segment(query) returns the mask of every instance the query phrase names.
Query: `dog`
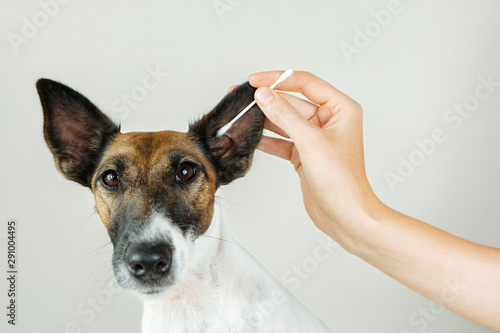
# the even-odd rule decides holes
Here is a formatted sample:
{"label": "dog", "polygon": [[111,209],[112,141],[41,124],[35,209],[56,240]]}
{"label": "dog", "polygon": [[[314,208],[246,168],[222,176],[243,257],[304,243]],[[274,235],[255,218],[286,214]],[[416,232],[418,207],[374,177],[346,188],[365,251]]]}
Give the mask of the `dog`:
{"label": "dog", "polygon": [[63,84],[47,79],[39,79],[36,85],[44,115],[44,136],[59,172],[68,179],[91,189],[95,199],[95,208],[106,228],[114,248],[112,262],[113,270],[120,286],[141,296],[144,301],[142,331],[146,333],[178,333],[301,332],[314,333],[329,332],[322,322],[304,307],[245,250],[235,242],[223,224],[221,212],[216,208],[215,195],[217,189],[246,174],[251,165],[254,151],[262,135],[265,116],[256,105],[233,125],[220,139],[216,132],[254,99],[255,89],[246,82],[224,97],[212,111],[190,125],[186,133],[170,131],[121,133],[120,128],[83,95]]}

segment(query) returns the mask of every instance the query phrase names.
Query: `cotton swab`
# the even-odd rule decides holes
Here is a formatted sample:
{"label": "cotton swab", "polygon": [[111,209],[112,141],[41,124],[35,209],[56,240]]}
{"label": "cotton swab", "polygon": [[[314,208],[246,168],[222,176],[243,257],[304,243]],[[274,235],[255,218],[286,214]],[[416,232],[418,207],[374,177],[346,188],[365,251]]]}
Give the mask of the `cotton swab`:
{"label": "cotton swab", "polygon": [[[241,117],[256,104],[255,100],[246,107],[236,116],[228,123],[220,128],[217,132],[217,138],[219,138],[223,136],[240,117]],[[274,89],[277,85],[281,83],[287,79],[293,74],[293,70],[291,69],[287,69],[269,88]]]}

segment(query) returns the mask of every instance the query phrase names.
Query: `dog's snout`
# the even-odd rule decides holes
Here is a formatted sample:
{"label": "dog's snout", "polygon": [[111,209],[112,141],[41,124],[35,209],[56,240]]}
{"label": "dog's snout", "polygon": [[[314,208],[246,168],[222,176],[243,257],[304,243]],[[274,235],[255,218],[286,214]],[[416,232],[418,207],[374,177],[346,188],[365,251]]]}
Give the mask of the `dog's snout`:
{"label": "dog's snout", "polygon": [[172,257],[172,252],[169,246],[163,243],[152,246],[148,244],[136,244],[128,247],[125,253],[125,258],[128,270],[134,276],[145,281],[153,281],[158,280],[167,274],[171,265]]}

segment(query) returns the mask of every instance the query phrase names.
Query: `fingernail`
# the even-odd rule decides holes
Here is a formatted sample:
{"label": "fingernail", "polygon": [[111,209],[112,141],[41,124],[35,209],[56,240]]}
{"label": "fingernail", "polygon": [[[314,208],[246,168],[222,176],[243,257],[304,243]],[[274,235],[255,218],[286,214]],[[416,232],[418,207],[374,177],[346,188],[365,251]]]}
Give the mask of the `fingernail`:
{"label": "fingernail", "polygon": [[265,88],[264,87],[257,89],[257,91],[255,93],[255,98],[260,105],[266,106],[274,97],[274,95],[272,91],[268,88]]}

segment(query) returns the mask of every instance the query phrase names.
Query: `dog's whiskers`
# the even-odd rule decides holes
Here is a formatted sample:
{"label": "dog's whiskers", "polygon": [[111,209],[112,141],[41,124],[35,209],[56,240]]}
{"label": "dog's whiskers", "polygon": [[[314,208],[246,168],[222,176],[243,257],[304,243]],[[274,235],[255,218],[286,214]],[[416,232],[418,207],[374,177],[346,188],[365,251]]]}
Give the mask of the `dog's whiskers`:
{"label": "dog's whiskers", "polygon": [[206,237],[214,240],[218,240],[229,243],[240,245],[238,242],[237,242],[226,240],[222,238],[206,235],[201,235],[202,237]]}
{"label": "dog's whiskers", "polygon": [[85,225],[89,222],[91,218],[96,212],[95,208],[92,213],[87,217],[83,224],[82,224],[77,232],[73,238],[70,244],[68,249],[67,254],[70,253],[71,250],[73,246],[75,241],[83,229]]}
{"label": "dog's whiskers", "polygon": [[84,280],[83,286],[85,286],[92,280],[96,281],[95,282],[92,287],[90,293],[93,293],[95,289],[100,289],[98,285],[101,281],[105,280],[108,281],[113,278],[113,273],[111,267],[111,265],[109,261],[100,264],[94,268],[94,269],[89,275],[85,281]]}
{"label": "dog's whiskers", "polygon": [[[215,198],[219,200],[219,199],[227,202],[233,205],[249,214],[253,214],[251,211],[244,207],[228,199],[221,196],[215,195]],[[216,201],[215,203],[224,208],[224,209],[228,209],[230,212],[234,214],[234,212],[230,210],[225,206],[224,206]]]}
{"label": "dog's whiskers", "polygon": [[92,254],[94,253],[94,258],[93,256],[92,261],[99,253],[101,251],[107,246],[111,244],[111,242],[108,242],[98,247],[87,254],[76,261],[72,263],[69,264],[71,265],[75,265],[81,262]]}

